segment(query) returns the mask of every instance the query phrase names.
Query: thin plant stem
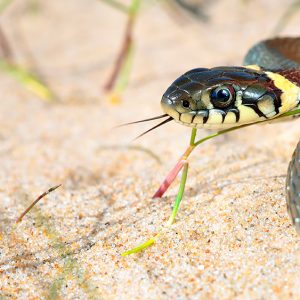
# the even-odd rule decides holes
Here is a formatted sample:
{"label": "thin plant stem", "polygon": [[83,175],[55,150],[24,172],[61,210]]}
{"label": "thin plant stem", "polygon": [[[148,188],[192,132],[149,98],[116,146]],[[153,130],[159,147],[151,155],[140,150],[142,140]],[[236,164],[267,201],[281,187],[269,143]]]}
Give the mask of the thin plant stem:
{"label": "thin plant stem", "polygon": [[[188,168],[188,164],[187,159],[194,149],[199,145],[210,139],[229,132],[256,124],[261,123],[269,122],[272,120],[263,120],[265,121],[254,122],[256,123],[246,124],[226,129],[213,134],[207,136],[195,142],[197,130],[196,128],[193,128],[191,134],[189,146],[174,167],[158,190],[154,196],[161,195],[165,192],[172,182],[176,177],[180,170],[183,168],[183,170],[179,190],[176,197],[174,206],[171,214],[169,218],[167,223],[167,227],[173,224],[177,214],[184,192],[187,178]],[[154,244],[158,237],[161,236],[163,229],[160,229],[158,233],[153,237],[144,243],[126,252],[122,253],[122,256],[126,256],[135,253],[137,253],[145,249]],[[300,114],[300,108],[292,111],[284,113],[273,120]]]}
{"label": "thin plant stem", "polygon": [[129,9],[127,6],[117,1],[113,0],[102,0],[102,2],[104,2],[109,5],[118,10],[124,13],[128,13]]}
{"label": "thin plant stem", "polygon": [[187,180],[188,168],[188,162],[185,162],[182,174],[182,176],[179,189],[171,215],[168,220],[167,225],[168,226],[172,225],[174,221],[176,216],[184,193],[186,181]]}
{"label": "thin plant stem", "polygon": [[178,174],[181,170],[184,165],[184,163],[191,153],[195,147],[194,142],[196,134],[196,129],[193,129],[191,135],[190,144],[189,146],[184,153],[180,158],[173,168],[166,177],[163,182],[157,190],[152,197],[153,198],[161,198],[166,191],[175,179]]}
{"label": "thin plant stem", "polygon": [[22,31],[21,27],[17,24],[16,23],[15,30],[15,35],[18,42],[19,47],[22,51],[22,55],[23,55],[30,71],[39,81],[48,91],[48,96],[47,101],[58,100],[60,100],[60,98],[56,93],[49,82],[46,75],[45,74],[42,70],[32,51],[28,42]]}
{"label": "thin plant stem", "polygon": [[155,235],[155,236],[144,243],[143,243],[138,246],[131,249],[121,254],[123,257],[128,255],[140,252],[145,249],[149,247],[154,244],[156,239],[162,234],[160,233],[159,233]]}
{"label": "thin plant stem", "polygon": [[[131,60],[133,53],[133,31],[136,19],[139,9],[142,0],[132,0],[131,4],[128,8],[128,18],[122,43],[121,48],[117,57],[112,71],[108,79],[104,85],[104,91],[109,92],[113,91],[118,80],[119,80],[119,84],[123,89],[126,84],[128,79],[129,74],[129,70],[131,66]],[[125,70],[123,74],[123,78],[120,79],[122,69],[125,65]],[[127,67],[125,64],[127,63]]]}
{"label": "thin plant stem", "polygon": [[171,184],[175,179],[182,168],[183,166],[183,161],[182,156],[164,180],[163,182],[158,189],[154,194],[152,197],[153,198],[161,198]]}
{"label": "thin plant stem", "polygon": [[2,54],[3,58],[7,61],[11,62],[13,58],[13,53],[9,42],[6,35],[1,25],[0,27],[0,47]]}
{"label": "thin plant stem", "polygon": [[[47,82],[42,74],[37,67],[33,56],[30,52],[28,47],[25,48],[26,45],[22,36],[19,31],[14,33],[18,33],[18,41],[23,44],[23,53],[26,57],[27,62],[29,62],[30,68],[32,70],[29,70],[16,63],[13,48],[8,39],[1,24],[0,27],[0,66],[0,70],[14,77],[24,86],[42,99],[49,102],[57,98],[49,86],[48,82]],[[0,15],[3,11],[9,4],[13,2],[13,0],[0,0]]]}
{"label": "thin plant stem", "polygon": [[22,221],[23,217],[36,205],[39,201],[47,195],[55,190],[61,186],[61,184],[53,187],[52,187],[45,192],[43,193],[39,196],[38,196],[36,200],[32,202],[28,208],[26,208],[26,210],[20,215],[16,221],[16,224]]}
{"label": "thin plant stem", "polygon": [[195,138],[196,138],[197,130],[198,129],[194,128],[193,127],[190,139],[190,146],[194,146]]}
{"label": "thin plant stem", "polygon": [[[170,216],[166,225],[166,227],[168,227],[172,225],[174,221],[176,216],[184,193],[188,170],[188,164],[187,161],[184,165],[184,167],[181,179],[179,190],[176,197],[172,212]],[[137,253],[145,249],[154,244],[156,240],[161,234],[163,230],[163,228],[162,227],[156,235],[145,242],[132,249],[121,254],[122,256],[126,256],[135,253]]]}
{"label": "thin plant stem", "polygon": [[299,114],[300,114],[300,109],[298,109],[284,113],[280,116],[278,118],[282,117],[293,116]]}
{"label": "thin plant stem", "polygon": [[165,192],[169,187],[176,177],[184,165],[185,160],[187,159],[195,147],[195,140],[197,132],[197,128],[193,128],[191,134],[189,146],[184,153],[180,158],[173,168],[169,173],[163,182],[158,189],[151,198],[161,198]]}
{"label": "thin plant stem", "polygon": [[104,90],[108,92],[112,90],[116,82],[121,69],[125,61],[130,49],[132,46],[132,32],[133,28],[134,20],[135,19],[130,16],[128,17],[127,23],[123,40],[121,48],[114,65],[112,72],[104,86]]}

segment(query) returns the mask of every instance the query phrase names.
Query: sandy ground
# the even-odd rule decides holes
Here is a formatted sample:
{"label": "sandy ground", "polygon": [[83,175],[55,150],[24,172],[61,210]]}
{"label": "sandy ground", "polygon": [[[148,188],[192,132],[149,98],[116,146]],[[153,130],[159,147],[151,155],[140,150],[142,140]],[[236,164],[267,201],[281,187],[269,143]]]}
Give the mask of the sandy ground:
{"label": "sandy ground", "polygon": [[[167,219],[178,188],[178,180],[161,200],[154,200],[150,197],[188,143],[190,129],[171,123],[132,144],[128,143],[148,126],[142,125],[111,130],[114,125],[160,114],[160,97],[169,84],[184,71],[194,67],[239,64],[247,49],[255,42],[271,35],[278,19],[283,14],[283,5],[276,1],[215,1],[206,7],[211,22],[204,24],[190,20],[173,18],[155,2],[144,5],[135,31],[136,47],[132,77],[121,104],[117,106],[110,105],[101,93],[101,86],[109,73],[119,46],[125,20],[122,14],[96,1],[65,0],[45,2],[35,14],[28,12],[14,20],[20,1],[16,2],[3,17],[2,23],[18,55],[20,62],[24,62],[19,37],[23,37],[52,86],[64,100],[63,104],[45,104],[24,89],[5,74],[0,75],[1,104],[0,109],[0,287],[1,299],[176,299],[300,299],[300,243],[286,211],[284,184],[288,163],[299,138],[300,130],[296,121],[249,128],[214,139],[201,146],[192,156],[186,192],[175,224],[165,232],[156,244],[142,253],[123,258],[121,253],[152,236]],[[39,193],[60,182],[64,185],[36,206],[18,227],[13,227],[17,216]],[[294,16],[282,34],[299,36],[299,14]],[[207,132],[199,131],[199,135],[204,136]]]}

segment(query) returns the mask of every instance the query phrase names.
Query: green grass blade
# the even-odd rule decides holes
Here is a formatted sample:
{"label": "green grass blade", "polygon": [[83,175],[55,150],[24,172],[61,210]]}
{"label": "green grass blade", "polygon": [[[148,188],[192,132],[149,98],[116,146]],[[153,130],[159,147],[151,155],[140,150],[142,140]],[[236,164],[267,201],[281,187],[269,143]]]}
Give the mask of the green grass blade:
{"label": "green grass blade", "polygon": [[113,0],[100,0],[103,2],[120,11],[124,13],[129,13],[129,8],[125,5],[117,1]]}
{"label": "green grass blade", "polygon": [[129,79],[131,71],[133,60],[133,46],[132,42],[131,42],[128,48],[128,50],[126,54],[126,57],[120,72],[118,78],[116,82],[116,85],[114,90],[118,93],[120,93],[125,89],[128,84]]}
{"label": "green grass blade", "polygon": [[36,95],[40,98],[45,101],[50,102],[54,100],[54,96],[51,90],[35,75],[31,73],[23,67],[8,63],[4,60],[0,60],[0,70],[4,73],[8,74],[14,78],[28,90],[35,94]]}
{"label": "green grass blade", "polygon": [[132,16],[136,16],[140,7],[141,1],[142,0],[132,0],[131,4],[129,8],[129,14]]}
{"label": "green grass blade", "polygon": [[177,194],[176,198],[171,215],[167,223],[167,226],[171,226],[173,223],[177,214],[179,207],[180,204],[184,193],[186,181],[187,180],[188,168],[188,164],[187,162],[184,166],[183,173],[182,171],[182,176],[178,193]]}
{"label": "green grass blade", "polygon": [[160,233],[158,234],[144,243],[132,249],[121,254],[122,257],[123,255],[123,257],[128,255],[140,252],[145,249],[149,247],[155,243],[155,239],[160,235]]}
{"label": "green grass blade", "polygon": [[12,0],[4,0],[0,1],[0,15],[4,10],[5,12],[5,9],[14,1]]}
{"label": "green grass blade", "polygon": [[295,115],[300,114],[300,109],[295,109],[297,110],[294,110],[284,113],[280,116],[278,118],[282,117],[291,116]]}
{"label": "green grass blade", "polygon": [[190,139],[190,146],[194,146],[195,142],[196,134],[197,134],[197,130],[198,129],[194,128],[193,127]]}

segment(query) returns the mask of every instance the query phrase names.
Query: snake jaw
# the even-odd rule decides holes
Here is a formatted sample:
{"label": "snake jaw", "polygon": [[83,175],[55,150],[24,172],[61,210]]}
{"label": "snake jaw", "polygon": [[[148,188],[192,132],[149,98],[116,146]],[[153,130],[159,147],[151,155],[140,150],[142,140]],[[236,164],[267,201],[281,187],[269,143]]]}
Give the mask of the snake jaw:
{"label": "snake jaw", "polygon": [[[225,127],[231,127],[235,125],[239,118],[239,111],[236,109],[229,109],[225,111],[220,109],[210,108],[212,107],[206,108],[198,109],[198,104],[201,100],[196,101],[190,98],[190,102],[194,108],[184,108],[181,106],[182,100],[181,98],[171,99],[170,97],[163,95],[161,102],[162,110],[171,117],[178,123],[185,126],[197,128],[216,129],[222,129]],[[224,123],[225,120],[228,121]],[[203,107],[203,105],[200,106]]]}
{"label": "snake jaw", "polygon": [[219,128],[217,127],[223,128],[225,124],[222,124],[226,114],[222,110],[216,109],[197,109],[196,103],[191,101],[195,101],[190,99],[190,103],[194,104],[195,109],[187,108],[184,109],[181,105],[182,100],[180,98],[175,99],[171,99],[167,96],[163,96],[161,102],[162,109],[165,113],[171,117],[178,123],[189,127],[204,128]]}

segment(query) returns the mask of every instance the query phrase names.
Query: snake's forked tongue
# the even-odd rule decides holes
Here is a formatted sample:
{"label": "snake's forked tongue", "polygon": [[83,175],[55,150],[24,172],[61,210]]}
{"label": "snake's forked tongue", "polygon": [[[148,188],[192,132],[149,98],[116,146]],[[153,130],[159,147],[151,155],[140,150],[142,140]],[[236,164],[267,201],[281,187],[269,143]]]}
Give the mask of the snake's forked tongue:
{"label": "snake's forked tongue", "polygon": [[163,125],[164,124],[169,122],[173,120],[173,118],[172,117],[168,117],[168,118],[160,123],[149,129],[144,132],[138,136],[133,140],[135,140],[139,138],[153,130]]}
{"label": "snake's forked tongue", "polygon": [[122,124],[116,127],[120,127],[134,124],[151,121],[154,120],[163,118],[167,117],[167,119],[166,119],[160,123],[149,129],[144,132],[138,136],[133,140],[135,140],[141,137],[151,131],[173,120],[174,119],[167,114],[163,114],[163,115],[158,116],[146,119],[136,121],[123,124]]}

